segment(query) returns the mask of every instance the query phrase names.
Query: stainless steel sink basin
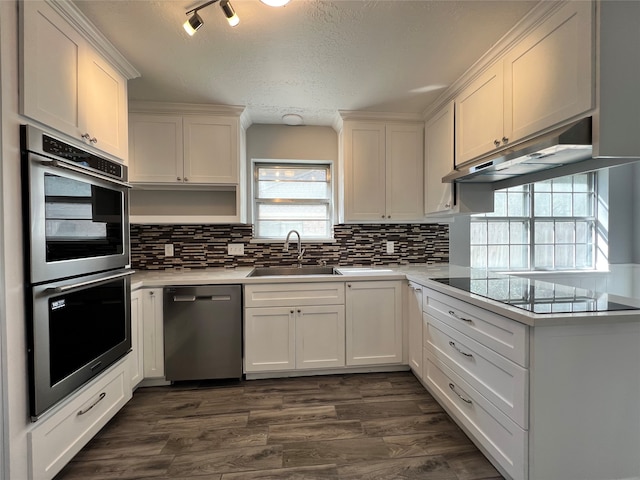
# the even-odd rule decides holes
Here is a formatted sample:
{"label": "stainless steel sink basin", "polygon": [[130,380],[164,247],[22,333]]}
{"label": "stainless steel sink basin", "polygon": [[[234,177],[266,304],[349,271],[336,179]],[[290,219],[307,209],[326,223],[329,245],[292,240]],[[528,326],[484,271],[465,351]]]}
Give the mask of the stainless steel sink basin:
{"label": "stainless steel sink basin", "polygon": [[312,275],[341,275],[334,267],[324,267],[320,266],[316,267],[308,266],[310,267],[255,267],[248,275],[248,277],[277,276],[289,276]]}

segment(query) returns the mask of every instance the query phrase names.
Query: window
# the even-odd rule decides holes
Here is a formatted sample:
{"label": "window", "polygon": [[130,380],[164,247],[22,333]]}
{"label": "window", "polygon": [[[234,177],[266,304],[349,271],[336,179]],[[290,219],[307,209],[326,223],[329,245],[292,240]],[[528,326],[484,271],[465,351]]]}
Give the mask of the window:
{"label": "window", "polygon": [[591,269],[595,267],[596,188],[595,173],[590,173],[558,178],[532,184],[495,191],[495,208],[493,213],[472,216],[470,236],[471,242],[471,266],[478,268],[517,270],[550,270]]}
{"label": "window", "polygon": [[259,163],[254,163],[254,222],[256,238],[266,238],[283,239],[290,230],[296,229],[304,239],[330,239],[332,235],[332,189],[330,164]]}

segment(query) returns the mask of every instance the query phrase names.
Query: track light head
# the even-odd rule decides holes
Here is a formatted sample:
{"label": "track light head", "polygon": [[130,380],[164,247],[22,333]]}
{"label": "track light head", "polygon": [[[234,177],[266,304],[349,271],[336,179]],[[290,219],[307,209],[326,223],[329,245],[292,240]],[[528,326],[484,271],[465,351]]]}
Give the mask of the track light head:
{"label": "track light head", "polygon": [[238,17],[233,8],[229,2],[229,0],[221,0],[220,5],[225,15],[230,26],[234,27],[238,25],[240,21]]}
{"label": "track light head", "polygon": [[194,12],[192,16],[187,19],[183,25],[186,32],[192,37],[195,33],[204,23],[198,13]]}

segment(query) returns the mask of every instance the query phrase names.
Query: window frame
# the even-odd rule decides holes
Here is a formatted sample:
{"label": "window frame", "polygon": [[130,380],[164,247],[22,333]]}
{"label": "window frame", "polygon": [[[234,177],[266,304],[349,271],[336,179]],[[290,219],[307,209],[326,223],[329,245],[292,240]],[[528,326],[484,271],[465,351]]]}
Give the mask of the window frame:
{"label": "window frame", "polygon": [[[487,238],[485,243],[472,243],[470,237],[470,248],[476,245],[486,247],[484,267],[475,266],[474,268],[484,268],[488,270],[505,270],[517,272],[590,271],[597,270],[598,235],[596,233],[598,226],[598,177],[597,172],[587,172],[590,188],[585,192],[576,192],[573,181],[570,192],[556,192],[558,193],[588,193],[591,197],[590,204],[591,216],[549,216],[535,215],[535,184],[540,182],[535,182],[519,186],[526,188],[528,211],[528,216],[508,216],[508,209],[507,216],[491,216],[491,214],[471,215],[470,224],[482,221],[487,227]],[[573,267],[557,267],[555,263],[556,245],[569,245],[576,246],[585,244],[581,242],[563,243],[555,243],[556,227],[557,222],[566,222],[574,224],[574,236],[577,222],[587,222],[591,231],[591,266],[581,267],[575,265],[576,253],[574,248]],[[514,222],[525,222],[528,233],[528,242],[512,244],[509,237],[509,243],[501,244],[488,243],[488,230],[490,222],[504,222],[510,224]],[[488,246],[503,245],[509,248],[508,267],[488,267],[489,260]],[[511,245],[523,245],[528,246],[528,268],[512,268],[511,263]],[[537,245],[552,245],[554,253],[554,265],[550,267],[536,266],[536,255],[535,250]],[[554,243],[536,243],[536,222],[553,222]],[[509,236],[512,230],[509,225]],[[567,175],[567,177],[574,177],[574,175]],[[551,196],[555,192],[550,190]],[[470,252],[470,259],[474,256]]]}
{"label": "window frame", "polygon": [[[329,233],[328,237],[304,237],[304,241],[325,242],[334,242],[334,228],[336,215],[335,206],[335,181],[334,162],[329,160],[271,159],[251,159],[251,171],[249,177],[250,190],[251,220],[254,226],[253,240],[257,242],[280,242],[285,240],[285,236],[279,237],[270,237],[258,236],[258,204],[279,204],[288,203],[292,204],[327,205]],[[295,168],[308,169],[319,168],[326,169],[329,194],[327,199],[259,199],[257,195],[259,190],[258,186],[259,178],[258,171],[259,167],[276,168]]]}

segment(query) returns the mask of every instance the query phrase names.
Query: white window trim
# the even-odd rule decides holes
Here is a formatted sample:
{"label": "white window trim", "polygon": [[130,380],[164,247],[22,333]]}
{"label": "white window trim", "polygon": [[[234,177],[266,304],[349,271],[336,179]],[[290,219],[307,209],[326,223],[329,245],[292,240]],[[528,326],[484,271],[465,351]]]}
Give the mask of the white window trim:
{"label": "white window trim", "polygon": [[[303,242],[324,243],[335,243],[333,228],[337,222],[337,182],[336,183],[337,172],[334,160],[292,159],[278,159],[252,158],[249,163],[250,170],[247,175],[248,193],[247,205],[249,212],[249,218],[252,225],[255,225],[256,214],[255,189],[256,188],[255,175],[256,164],[293,165],[325,165],[329,167],[330,173],[329,182],[331,193],[329,207],[331,214],[331,238],[322,238],[304,237]],[[265,238],[255,237],[255,235],[249,243],[281,243],[286,239]]]}

